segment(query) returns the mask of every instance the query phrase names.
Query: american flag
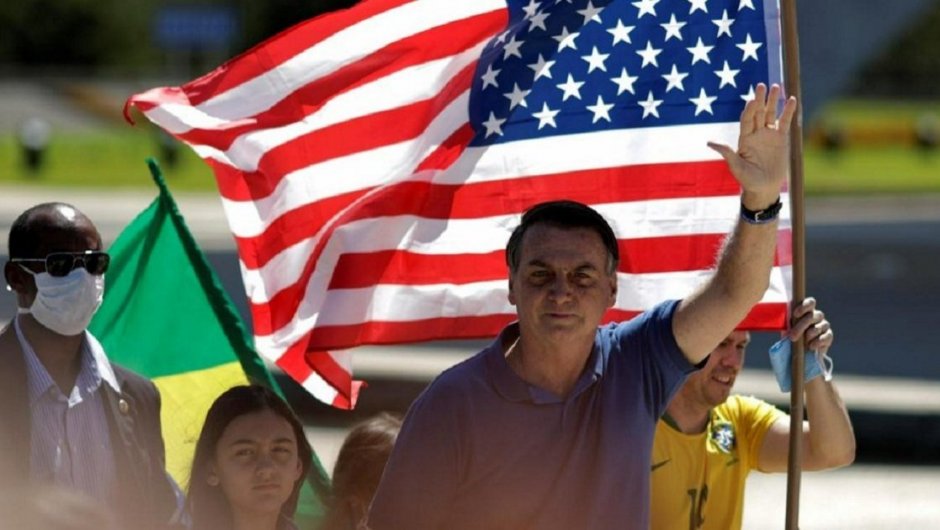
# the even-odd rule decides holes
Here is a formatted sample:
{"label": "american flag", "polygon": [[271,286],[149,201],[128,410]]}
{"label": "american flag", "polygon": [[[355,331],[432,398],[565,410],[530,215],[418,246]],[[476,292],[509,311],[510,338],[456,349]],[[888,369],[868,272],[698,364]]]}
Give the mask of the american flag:
{"label": "american flag", "polygon": [[[736,145],[738,115],[758,82],[781,82],[779,18],[776,0],[498,0],[366,0],[353,8],[303,22],[184,86],[152,89],[128,99],[152,121],[190,145],[213,168],[240,258],[258,350],[320,399],[337,407],[353,407],[358,387],[351,374],[350,349],[360,345],[491,336],[515,316],[508,298],[503,248],[522,211],[538,202],[563,197],[591,204],[612,223],[621,245],[618,300],[607,319],[624,320],[664,299],[684,297],[707,278],[722,240],[736,222],[740,188],[707,140]],[[784,329],[790,286],[790,213],[784,208],[771,287],[743,325],[751,329]]]}

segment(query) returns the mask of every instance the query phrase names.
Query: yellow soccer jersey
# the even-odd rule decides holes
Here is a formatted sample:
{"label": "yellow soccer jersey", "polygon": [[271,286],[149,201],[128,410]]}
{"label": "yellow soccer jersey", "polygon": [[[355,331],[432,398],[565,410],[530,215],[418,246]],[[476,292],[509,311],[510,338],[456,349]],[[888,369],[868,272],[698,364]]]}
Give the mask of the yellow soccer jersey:
{"label": "yellow soccer jersey", "polygon": [[712,410],[705,432],[692,435],[683,434],[660,419],[656,431],[651,469],[651,529],[656,530],[741,529],[745,481],[750,470],[755,469],[765,434],[772,424],[786,415],[769,404],[751,397],[732,395],[721,405]]}

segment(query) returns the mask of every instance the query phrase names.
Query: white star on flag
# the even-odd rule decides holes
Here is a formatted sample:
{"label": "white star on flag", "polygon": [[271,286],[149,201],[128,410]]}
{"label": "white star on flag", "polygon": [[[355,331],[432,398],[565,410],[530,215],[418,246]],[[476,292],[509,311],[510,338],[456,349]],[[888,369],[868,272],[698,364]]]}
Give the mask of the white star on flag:
{"label": "white star on flag", "polygon": [[748,32],[745,43],[735,45],[743,52],[742,62],[746,62],[748,58],[752,58],[756,61],[758,60],[757,51],[762,45],[762,43],[757,43],[752,40],[750,33]]}
{"label": "white star on flag", "polygon": [[555,60],[546,61],[541,54],[539,54],[537,63],[530,64],[527,66],[535,72],[535,76],[533,81],[537,80],[542,77],[552,78],[550,69],[555,64]]}
{"label": "white star on flag", "polygon": [[517,41],[515,35],[513,35],[509,42],[505,44],[504,50],[504,54],[503,59],[505,60],[512,56],[522,58],[522,53],[521,55],[520,49],[523,43],[522,41]]}
{"label": "white star on flag", "polygon": [[559,88],[563,90],[562,101],[567,101],[568,97],[572,97],[581,100],[580,89],[584,82],[579,82],[575,81],[569,72],[566,82],[556,85]]}
{"label": "white star on flag", "polygon": [[706,112],[713,115],[711,104],[718,98],[714,96],[708,96],[705,91],[704,87],[700,89],[699,97],[695,98],[690,98],[690,101],[696,105],[695,115],[696,116],[702,112]]}
{"label": "white star on flag", "polygon": [[652,91],[650,91],[646,100],[638,101],[638,104],[644,109],[642,117],[644,120],[648,115],[652,115],[659,118],[658,109],[657,111],[658,106],[662,104],[663,100],[655,100],[653,96]]}
{"label": "white star on flag", "polygon": [[590,0],[589,1],[585,9],[577,10],[577,13],[581,14],[585,18],[582,25],[586,25],[588,22],[593,21],[601,23],[600,13],[603,11],[604,7],[596,8]]}
{"label": "white star on flag", "polygon": [[611,29],[605,30],[613,36],[612,46],[616,45],[618,42],[631,43],[630,34],[635,28],[634,26],[627,26],[623,25],[622,21],[618,19],[616,27]]}
{"label": "white star on flag", "polygon": [[654,49],[652,46],[651,41],[648,41],[645,50],[637,50],[636,53],[642,57],[643,61],[641,67],[645,67],[650,64],[658,68],[657,56],[663,51],[660,49]]}
{"label": "white star on flag", "polygon": [[617,95],[619,95],[626,91],[630,92],[631,94],[635,94],[633,87],[633,83],[639,78],[637,77],[629,75],[626,68],[622,68],[620,77],[611,78],[611,80],[618,85],[618,90]]}
{"label": "white star on flag", "polygon": [[709,52],[715,47],[713,46],[705,46],[700,36],[697,41],[696,46],[687,48],[687,50],[693,55],[691,62],[692,65],[696,64],[700,60],[710,64]]}
{"label": "white star on flag", "polygon": [[558,48],[558,52],[561,52],[564,48],[569,48],[576,51],[575,39],[579,36],[579,32],[570,33],[566,27],[562,27],[562,33],[551,38],[559,42]]}
{"label": "white star on flag", "polygon": [[697,10],[700,10],[707,13],[707,8],[706,4],[707,0],[688,0],[691,5],[689,14],[691,15],[693,13]]}
{"label": "white star on flag", "polygon": [[501,128],[502,124],[507,120],[505,119],[497,119],[493,112],[490,112],[489,117],[486,121],[482,122],[486,129],[486,138],[494,134],[501,136],[504,134]]}
{"label": "white star on flag", "polygon": [[598,95],[596,104],[586,106],[586,108],[592,111],[594,115],[591,123],[595,123],[601,119],[603,119],[609,122],[611,121],[609,110],[615,106],[612,104],[606,104],[603,99],[602,96]]}
{"label": "white star on flag", "polygon": [[732,36],[731,30],[731,26],[734,22],[734,19],[728,18],[727,10],[724,10],[721,19],[712,20],[713,24],[715,24],[718,28],[718,32],[716,37],[720,37],[723,34],[727,34],[728,38]]}
{"label": "white star on flag", "polygon": [[672,14],[669,22],[660,24],[666,31],[665,40],[666,41],[673,37],[681,41],[682,37],[680,31],[681,28],[687,24],[684,22],[677,22],[674,14]]}
{"label": "white star on flag", "polygon": [[670,73],[662,75],[663,78],[667,80],[666,92],[668,92],[674,88],[684,91],[683,79],[690,74],[678,72],[677,67],[674,63]]}
{"label": "white star on flag", "polygon": [[527,103],[525,99],[532,90],[521,90],[516,82],[512,92],[502,94],[510,100],[510,110],[513,110],[517,106],[527,107]]}
{"label": "white star on flag", "polygon": [[734,70],[730,69],[728,61],[724,61],[723,69],[714,72],[720,79],[720,83],[719,88],[723,88],[724,86],[729,85],[736,87],[735,77],[741,70]]}
{"label": "white star on flag", "polygon": [[547,103],[543,103],[542,111],[534,112],[533,116],[539,119],[538,129],[542,129],[546,124],[553,128],[557,128],[555,117],[561,110],[553,110],[548,107]]}
{"label": "white star on flag", "polygon": [[751,85],[747,94],[744,94],[740,96],[742,100],[746,101],[745,102],[753,100],[755,97],[754,87],[755,86]]}
{"label": "white star on flag", "polygon": [[605,62],[609,55],[610,54],[600,54],[596,46],[593,47],[591,55],[583,56],[582,57],[588,64],[588,74],[596,69],[607,72]]}
{"label": "white star on flag", "polygon": [[530,18],[534,16],[538,10],[540,6],[540,2],[534,0],[530,0],[528,4],[522,8],[525,13],[526,18]]}
{"label": "white star on flag", "polygon": [[542,12],[538,12],[529,19],[530,23],[530,32],[535,28],[539,28],[544,31],[547,31],[546,20],[550,14]]}
{"label": "white star on flag", "polygon": [[493,69],[491,65],[487,65],[487,71],[480,77],[483,83],[482,88],[487,89],[489,86],[498,87],[498,83],[496,79],[497,75],[500,73],[501,69]]}
{"label": "white star on flag", "polygon": [[637,18],[641,18],[647,14],[652,15],[655,19],[656,15],[655,6],[660,0],[641,0],[636,2],[632,2],[632,5],[638,8],[639,12]]}

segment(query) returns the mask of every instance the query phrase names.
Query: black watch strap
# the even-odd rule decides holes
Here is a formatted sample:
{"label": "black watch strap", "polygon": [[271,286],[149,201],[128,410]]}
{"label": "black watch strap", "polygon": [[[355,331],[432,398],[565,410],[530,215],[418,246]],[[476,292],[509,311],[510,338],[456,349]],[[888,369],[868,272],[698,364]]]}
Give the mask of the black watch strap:
{"label": "black watch strap", "polygon": [[743,220],[752,224],[763,224],[771,222],[777,218],[782,207],[782,203],[779,196],[778,196],[777,200],[768,207],[761,210],[750,210],[745,207],[743,203],[741,204],[740,215]]}

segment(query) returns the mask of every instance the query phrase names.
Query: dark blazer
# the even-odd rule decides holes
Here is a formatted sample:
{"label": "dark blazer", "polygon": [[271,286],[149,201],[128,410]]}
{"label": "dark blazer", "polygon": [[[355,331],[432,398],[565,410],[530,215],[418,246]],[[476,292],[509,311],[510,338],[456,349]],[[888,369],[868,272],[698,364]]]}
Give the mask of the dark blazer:
{"label": "dark blazer", "polygon": [[[121,521],[121,528],[165,528],[176,507],[175,492],[165,469],[165,455],[160,423],[160,395],[152,382],[112,363],[121,392],[115,392],[111,386],[103,382],[99,387],[110,429],[110,438],[116,464],[118,502],[110,508]],[[31,422],[28,397],[26,368],[21,347],[11,324],[0,332],[0,482],[15,487],[27,484],[29,480]]]}

